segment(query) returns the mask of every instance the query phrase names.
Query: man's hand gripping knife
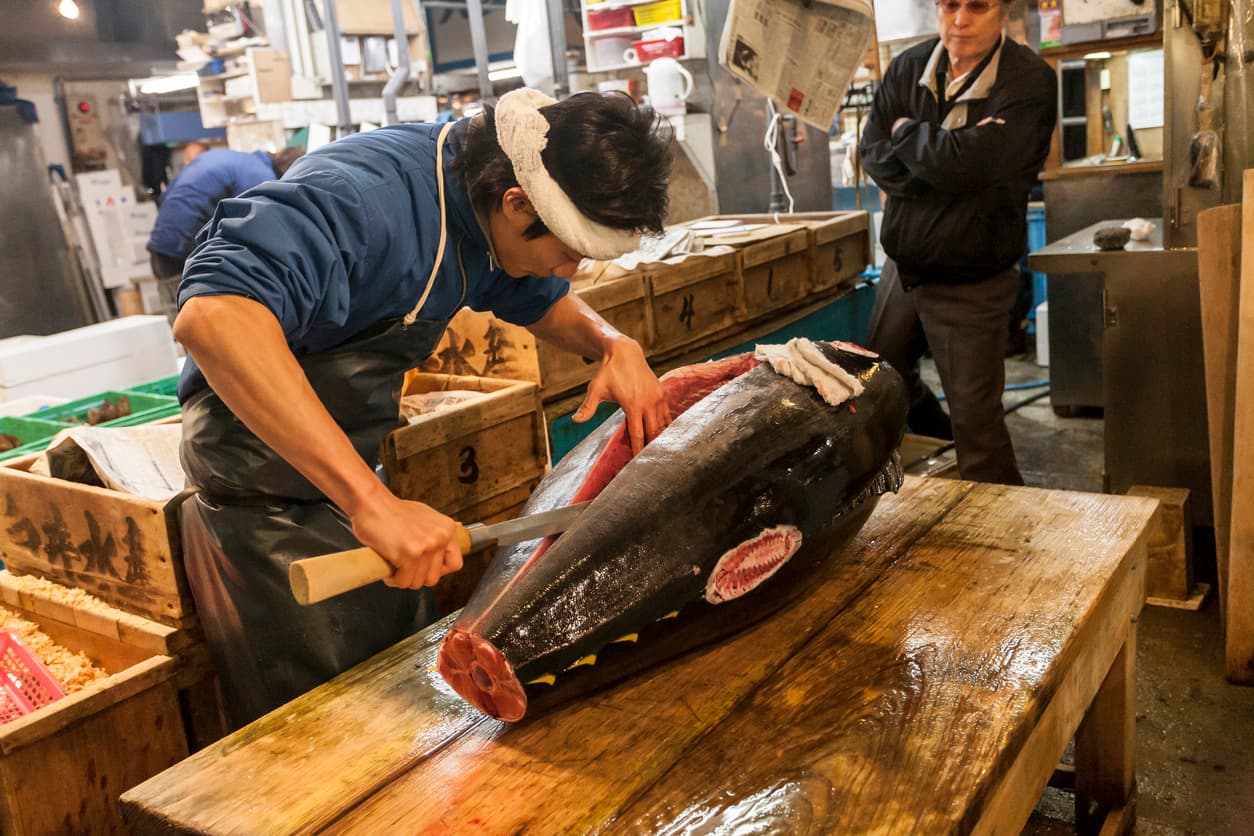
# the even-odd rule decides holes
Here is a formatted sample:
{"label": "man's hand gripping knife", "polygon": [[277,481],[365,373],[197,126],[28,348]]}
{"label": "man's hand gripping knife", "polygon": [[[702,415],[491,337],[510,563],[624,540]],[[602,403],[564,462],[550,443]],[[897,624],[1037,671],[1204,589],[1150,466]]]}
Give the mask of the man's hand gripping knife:
{"label": "man's hand gripping knife", "polygon": [[412,588],[435,585],[443,575],[459,570],[463,564],[454,521],[424,504],[397,498],[381,483],[318,398],[288,346],[280,324],[270,309],[244,296],[196,296],[185,303],[175,323],[174,337],[186,347],[218,396],[255,435],[286,460],[349,516],[355,536],[397,568],[395,573],[384,582],[393,587]]}

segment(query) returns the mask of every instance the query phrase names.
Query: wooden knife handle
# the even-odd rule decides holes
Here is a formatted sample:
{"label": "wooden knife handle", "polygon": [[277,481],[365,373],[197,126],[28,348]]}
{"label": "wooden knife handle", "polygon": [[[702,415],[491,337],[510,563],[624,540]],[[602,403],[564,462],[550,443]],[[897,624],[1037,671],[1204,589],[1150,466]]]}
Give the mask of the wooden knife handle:
{"label": "wooden knife handle", "polygon": [[[371,548],[363,547],[294,561],[289,565],[289,581],[294,598],[302,605],[315,604],[340,594],[390,577],[395,571],[392,565]],[[471,538],[466,528],[458,523],[456,535],[463,555],[468,554],[471,547]]]}

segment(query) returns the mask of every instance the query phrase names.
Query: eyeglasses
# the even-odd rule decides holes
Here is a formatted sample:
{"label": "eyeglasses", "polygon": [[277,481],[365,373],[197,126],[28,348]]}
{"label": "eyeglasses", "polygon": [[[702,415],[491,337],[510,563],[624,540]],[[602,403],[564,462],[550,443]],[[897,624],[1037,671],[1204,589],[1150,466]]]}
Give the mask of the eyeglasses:
{"label": "eyeglasses", "polygon": [[964,8],[969,13],[975,15],[983,15],[1002,4],[999,0],[971,0],[964,3],[957,0],[939,0],[936,4],[938,9],[944,13],[951,16],[955,15]]}

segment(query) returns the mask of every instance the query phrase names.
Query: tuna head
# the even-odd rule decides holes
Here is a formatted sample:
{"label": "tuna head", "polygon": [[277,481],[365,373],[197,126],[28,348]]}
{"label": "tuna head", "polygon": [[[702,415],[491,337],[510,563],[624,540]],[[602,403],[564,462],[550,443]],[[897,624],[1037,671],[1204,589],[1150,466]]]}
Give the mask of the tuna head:
{"label": "tuna head", "polygon": [[[807,575],[859,529],[880,493],[900,486],[900,466],[896,453],[905,424],[906,394],[899,374],[853,345],[819,343],[823,354],[862,381],[863,392],[848,402],[830,406],[813,389],[781,376],[748,355],[676,370],[663,378],[675,422],[632,459],[619,415],[601,427],[560,462],[542,481],[524,513],[533,513],[587,499],[594,500],[573,527],[561,536],[501,549],[441,647],[439,669],[456,692],[487,714],[509,721],[520,719],[534,700],[573,679],[597,685],[739,629],[805,591]],[[595,676],[582,668],[598,660]]]}

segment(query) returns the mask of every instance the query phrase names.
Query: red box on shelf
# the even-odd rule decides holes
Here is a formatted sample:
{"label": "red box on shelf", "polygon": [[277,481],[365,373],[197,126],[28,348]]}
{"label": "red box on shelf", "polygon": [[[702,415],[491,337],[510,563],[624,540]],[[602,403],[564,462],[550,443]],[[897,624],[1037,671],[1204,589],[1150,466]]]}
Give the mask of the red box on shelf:
{"label": "red box on shelf", "polygon": [[645,63],[661,57],[673,57],[678,58],[684,54],[684,41],[682,37],[672,39],[662,39],[638,41],[632,43],[640,63]]}
{"label": "red box on shelf", "polygon": [[589,28],[594,31],[623,27],[630,27],[634,25],[634,18],[632,8],[625,8],[602,10],[589,10],[587,14]]}

